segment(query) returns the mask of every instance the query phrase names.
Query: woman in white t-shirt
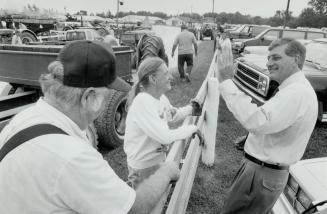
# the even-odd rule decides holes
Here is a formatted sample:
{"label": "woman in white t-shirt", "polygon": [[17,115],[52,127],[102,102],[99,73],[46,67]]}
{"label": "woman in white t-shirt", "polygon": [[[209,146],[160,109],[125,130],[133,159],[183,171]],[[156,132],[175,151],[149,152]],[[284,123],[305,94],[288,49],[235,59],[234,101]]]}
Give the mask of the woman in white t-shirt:
{"label": "woman in white t-shirt", "polygon": [[171,105],[164,93],[171,89],[171,76],[164,61],[158,57],[147,57],[140,65],[138,69],[138,75],[139,81],[135,83],[130,93],[128,104],[129,108],[126,121],[126,128],[124,142],[124,150],[127,156],[127,161],[129,172],[128,179],[134,189],[139,183],[148,177],[156,171],[161,163],[165,161],[166,157],[165,147],[175,141],[189,137],[199,129],[194,125],[183,125],[175,129],[170,129],[167,122],[173,122],[184,119],[187,116],[192,114],[192,104],[181,108],[176,108]]}

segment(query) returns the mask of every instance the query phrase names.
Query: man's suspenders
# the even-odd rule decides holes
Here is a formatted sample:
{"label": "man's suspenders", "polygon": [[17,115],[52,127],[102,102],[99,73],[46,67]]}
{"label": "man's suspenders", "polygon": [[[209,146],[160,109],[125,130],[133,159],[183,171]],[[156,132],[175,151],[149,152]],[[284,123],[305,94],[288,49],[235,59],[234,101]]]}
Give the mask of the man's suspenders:
{"label": "man's suspenders", "polygon": [[11,151],[20,145],[30,140],[39,136],[50,134],[63,134],[68,135],[68,134],[59,128],[50,124],[39,124],[32,126],[22,130],[17,133],[8,140],[0,150],[0,163],[4,157]]}

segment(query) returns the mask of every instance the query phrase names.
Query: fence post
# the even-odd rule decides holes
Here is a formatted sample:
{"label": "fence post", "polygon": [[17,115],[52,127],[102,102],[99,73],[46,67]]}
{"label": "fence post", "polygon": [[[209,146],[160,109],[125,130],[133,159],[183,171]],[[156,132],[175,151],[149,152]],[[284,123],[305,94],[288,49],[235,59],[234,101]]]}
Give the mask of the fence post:
{"label": "fence post", "polygon": [[203,129],[204,140],[205,138],[205,144],[203,148],[202,149],[202,162],[208,166],[212,166],[214,164],[215,154],[216,137],[217,123],[218,118],[219,96],[219,84],[217,78],[211,77],[209,77],[208,82],[208,90],[206,100],[206,104],[205,108],[206,112],[210,112],[210,116],[206,116]]}

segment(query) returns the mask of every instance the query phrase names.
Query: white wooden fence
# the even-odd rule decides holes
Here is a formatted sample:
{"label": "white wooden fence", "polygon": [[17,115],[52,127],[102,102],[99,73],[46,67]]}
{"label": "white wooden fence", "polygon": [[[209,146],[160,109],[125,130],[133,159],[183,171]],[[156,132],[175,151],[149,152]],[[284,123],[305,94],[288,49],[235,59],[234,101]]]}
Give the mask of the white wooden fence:
{"label": "white wooden fence", "polygon": [[[216,50],[207,75],[207,76],[198,92],[196,99],[201,103],[203,103],[202,115],[198,117],[190,117],[185,120],[183,124],[196,124],[203,134],[204,136],[204,145],[200,145],[198,137],[188,139],[183,141],[174,143],[167,157],[167,161],[174,161],[182,164],[180,177],[176,184],[167,206],[167,198],[171,190],[172,186],[170,185],[155,208],[153,210],[150,214],[158,214],[162,213],[171,214],[185,214],[193,184],[201,153],[202,153],[202,162],[208,166],[212,166],[214,162],[217,124],[218,117],[219,95],[218,80],[217,76],[218,68],[218,54]],[[185,157],[182,155],[186,153]]]}

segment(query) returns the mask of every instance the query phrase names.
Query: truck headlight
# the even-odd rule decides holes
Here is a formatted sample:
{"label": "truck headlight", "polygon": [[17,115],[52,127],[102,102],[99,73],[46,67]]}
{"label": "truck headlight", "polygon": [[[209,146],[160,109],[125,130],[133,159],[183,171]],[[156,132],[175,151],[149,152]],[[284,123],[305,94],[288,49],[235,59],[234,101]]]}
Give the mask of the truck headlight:
{"label": "truck headlight", "polygon": [[265,93],[267,89],[267,85],[268,81],[265,77],[261,76],[260,75],[258,83],[257,88],[259,91],[259,92],[264,94]]}
{"label": "truck headlight", "polygon": [[312,203],[312,201],[299,185],[296,181],[292,176],[290,176],[287,184],[284,190],[284,194],[286,197],[291,206],[295,209],[297,213],[301,213],[309,207]]}
{"label": "truck headlight", "polygon": [[302,206],[306,209],[311,205],[312,201],[302,189],[299,189],[297,196],[298,201],[302,204]]}

